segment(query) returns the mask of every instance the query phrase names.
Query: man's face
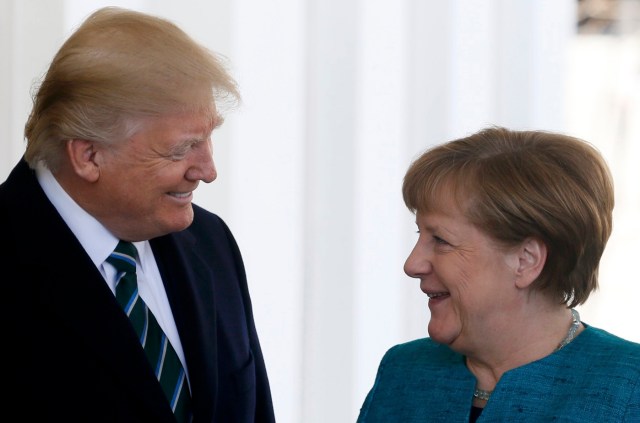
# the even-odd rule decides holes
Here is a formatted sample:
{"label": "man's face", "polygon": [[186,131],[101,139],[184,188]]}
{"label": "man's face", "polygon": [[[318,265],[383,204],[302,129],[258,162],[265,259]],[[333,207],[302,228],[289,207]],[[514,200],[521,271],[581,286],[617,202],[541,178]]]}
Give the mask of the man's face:
{"label": "man's face", "polygon": [[144,120],[143,128],[132,137],[110,149],[103,149],[97,188],[102,203],[98,211],[93,213],[115,236],[132,241],[152,238],[187,228],[193,220],[192,198],[199,181],[212,182],[217,176],[212,154],[211,134],[217,121],[207,114],[180,114]]}

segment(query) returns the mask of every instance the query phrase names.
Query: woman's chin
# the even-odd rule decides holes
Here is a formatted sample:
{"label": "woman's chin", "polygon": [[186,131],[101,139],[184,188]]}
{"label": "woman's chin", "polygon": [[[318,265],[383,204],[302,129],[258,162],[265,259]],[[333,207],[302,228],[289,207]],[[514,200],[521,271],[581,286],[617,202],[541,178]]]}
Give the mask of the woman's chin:
{"label": "woman's chin", "polygon": [[428,328],[428,333],[430,338],[434,341],[441,344],[449,345],[455,340],[456,336],[455,331],[446,328],[438,325],[430,321]]}

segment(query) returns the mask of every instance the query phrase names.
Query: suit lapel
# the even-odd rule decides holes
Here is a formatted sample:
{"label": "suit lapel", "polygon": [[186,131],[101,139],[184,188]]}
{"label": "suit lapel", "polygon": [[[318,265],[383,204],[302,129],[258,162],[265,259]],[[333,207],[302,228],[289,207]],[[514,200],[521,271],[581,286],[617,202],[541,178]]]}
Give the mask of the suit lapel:
{"label": "suit lapel", "polygon": [[[79,345],[84,344],[95,354],[96,360],[105,362],[122,381],[122,388],[130,390],[132,396],[138,396],[158,417],[158,421],[173,421],[173,416],[169,406],[150,366],[128,319],[119,306],[100,273],[39,186],[34,172],[22,161],[13,171],[6,183],[6,189],[21,193],[13,196],[21,200],[14,210],[15,222],[29,222],[19,226],[22,234],[12,237],[19,243],[13,248],[20,248],[30,253],[24,256],[23,268],[28,272],[27,280],[34,281],[35,286],[30,287],[44,309],[43,315],[57,316],[65,327],[76,333]],[[73,277],[69,277],[70,272],[69,265],[73,266]]]}
{"label": "suit lapel", "polygon": [[[74,278],[65,278],[64,274],[55,275],[53,280],[60,281],[65,280],[65,289],[49,284],[42,288],[44,298],[52,312],[56,313],[61,320],[67,322],[69,328],[75,331],[80,341],[92,349],[96,357],[112,368],[113,372],[121,381],[123,386],[130,390],[132,396],[139,396],[142,402],[147,403],[149,409],[156,410],[159,419],[166,419],[167,414],[173,415],[146,357],[138,339],[128,319],[115,300],[113,295],[92,262],[87,257],[88,265],[78,267],[74,272]],[[83,251],[69,254],[75,256],[85,252]]]}
{"label": "suit lapel", "polygon": [[217,335],[216,331],[215,298],[212,281],[214,277],[209,267],[196,252],[195,241],[187,231],[168,235],[150,241],[151,246],[163,280],[185,355],[190,381],[194,411],[204,421],[212,421],[215,411],[217,394]]}

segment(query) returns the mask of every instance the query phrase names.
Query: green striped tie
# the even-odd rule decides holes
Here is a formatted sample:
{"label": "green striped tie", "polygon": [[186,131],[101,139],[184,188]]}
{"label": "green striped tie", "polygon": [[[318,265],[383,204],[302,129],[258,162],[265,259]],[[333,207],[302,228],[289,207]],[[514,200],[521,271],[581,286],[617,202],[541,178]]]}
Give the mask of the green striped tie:
{"label": "green striped tie", "polygon": [[153,315],[138,293],[135,258],[137,254],[135,246],[129,242],[120,241],[114,252],[107,258],[107,262],[113,265],[117,271],[116,294],[116,299],[127,314],[138,336],[153,369],[170,403],[178,422],[191,422],[190,396],[185,373],[180,361],[175,351]]}

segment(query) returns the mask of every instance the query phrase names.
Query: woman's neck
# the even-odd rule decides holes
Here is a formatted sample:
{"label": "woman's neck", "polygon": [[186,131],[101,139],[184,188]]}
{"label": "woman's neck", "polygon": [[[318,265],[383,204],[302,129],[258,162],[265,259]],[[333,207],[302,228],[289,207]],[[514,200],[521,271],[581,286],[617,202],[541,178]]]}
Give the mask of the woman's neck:
{"label": "woman's neck", "polygon": [[[496,325],[498,329],[478,337],[480,341],[463,353],[467,358],[467,366],[477,379],[477,388],[491,392],[505,372],[548,356],[557,350],[559,345],[566,339],[574,322],[571,310],[563,306],[551,307],[537,308],[536,312],[527,312],[526,307],[522,313]],[[580,324],[574,332],[573,337],[577,336],[584,327]]]}

